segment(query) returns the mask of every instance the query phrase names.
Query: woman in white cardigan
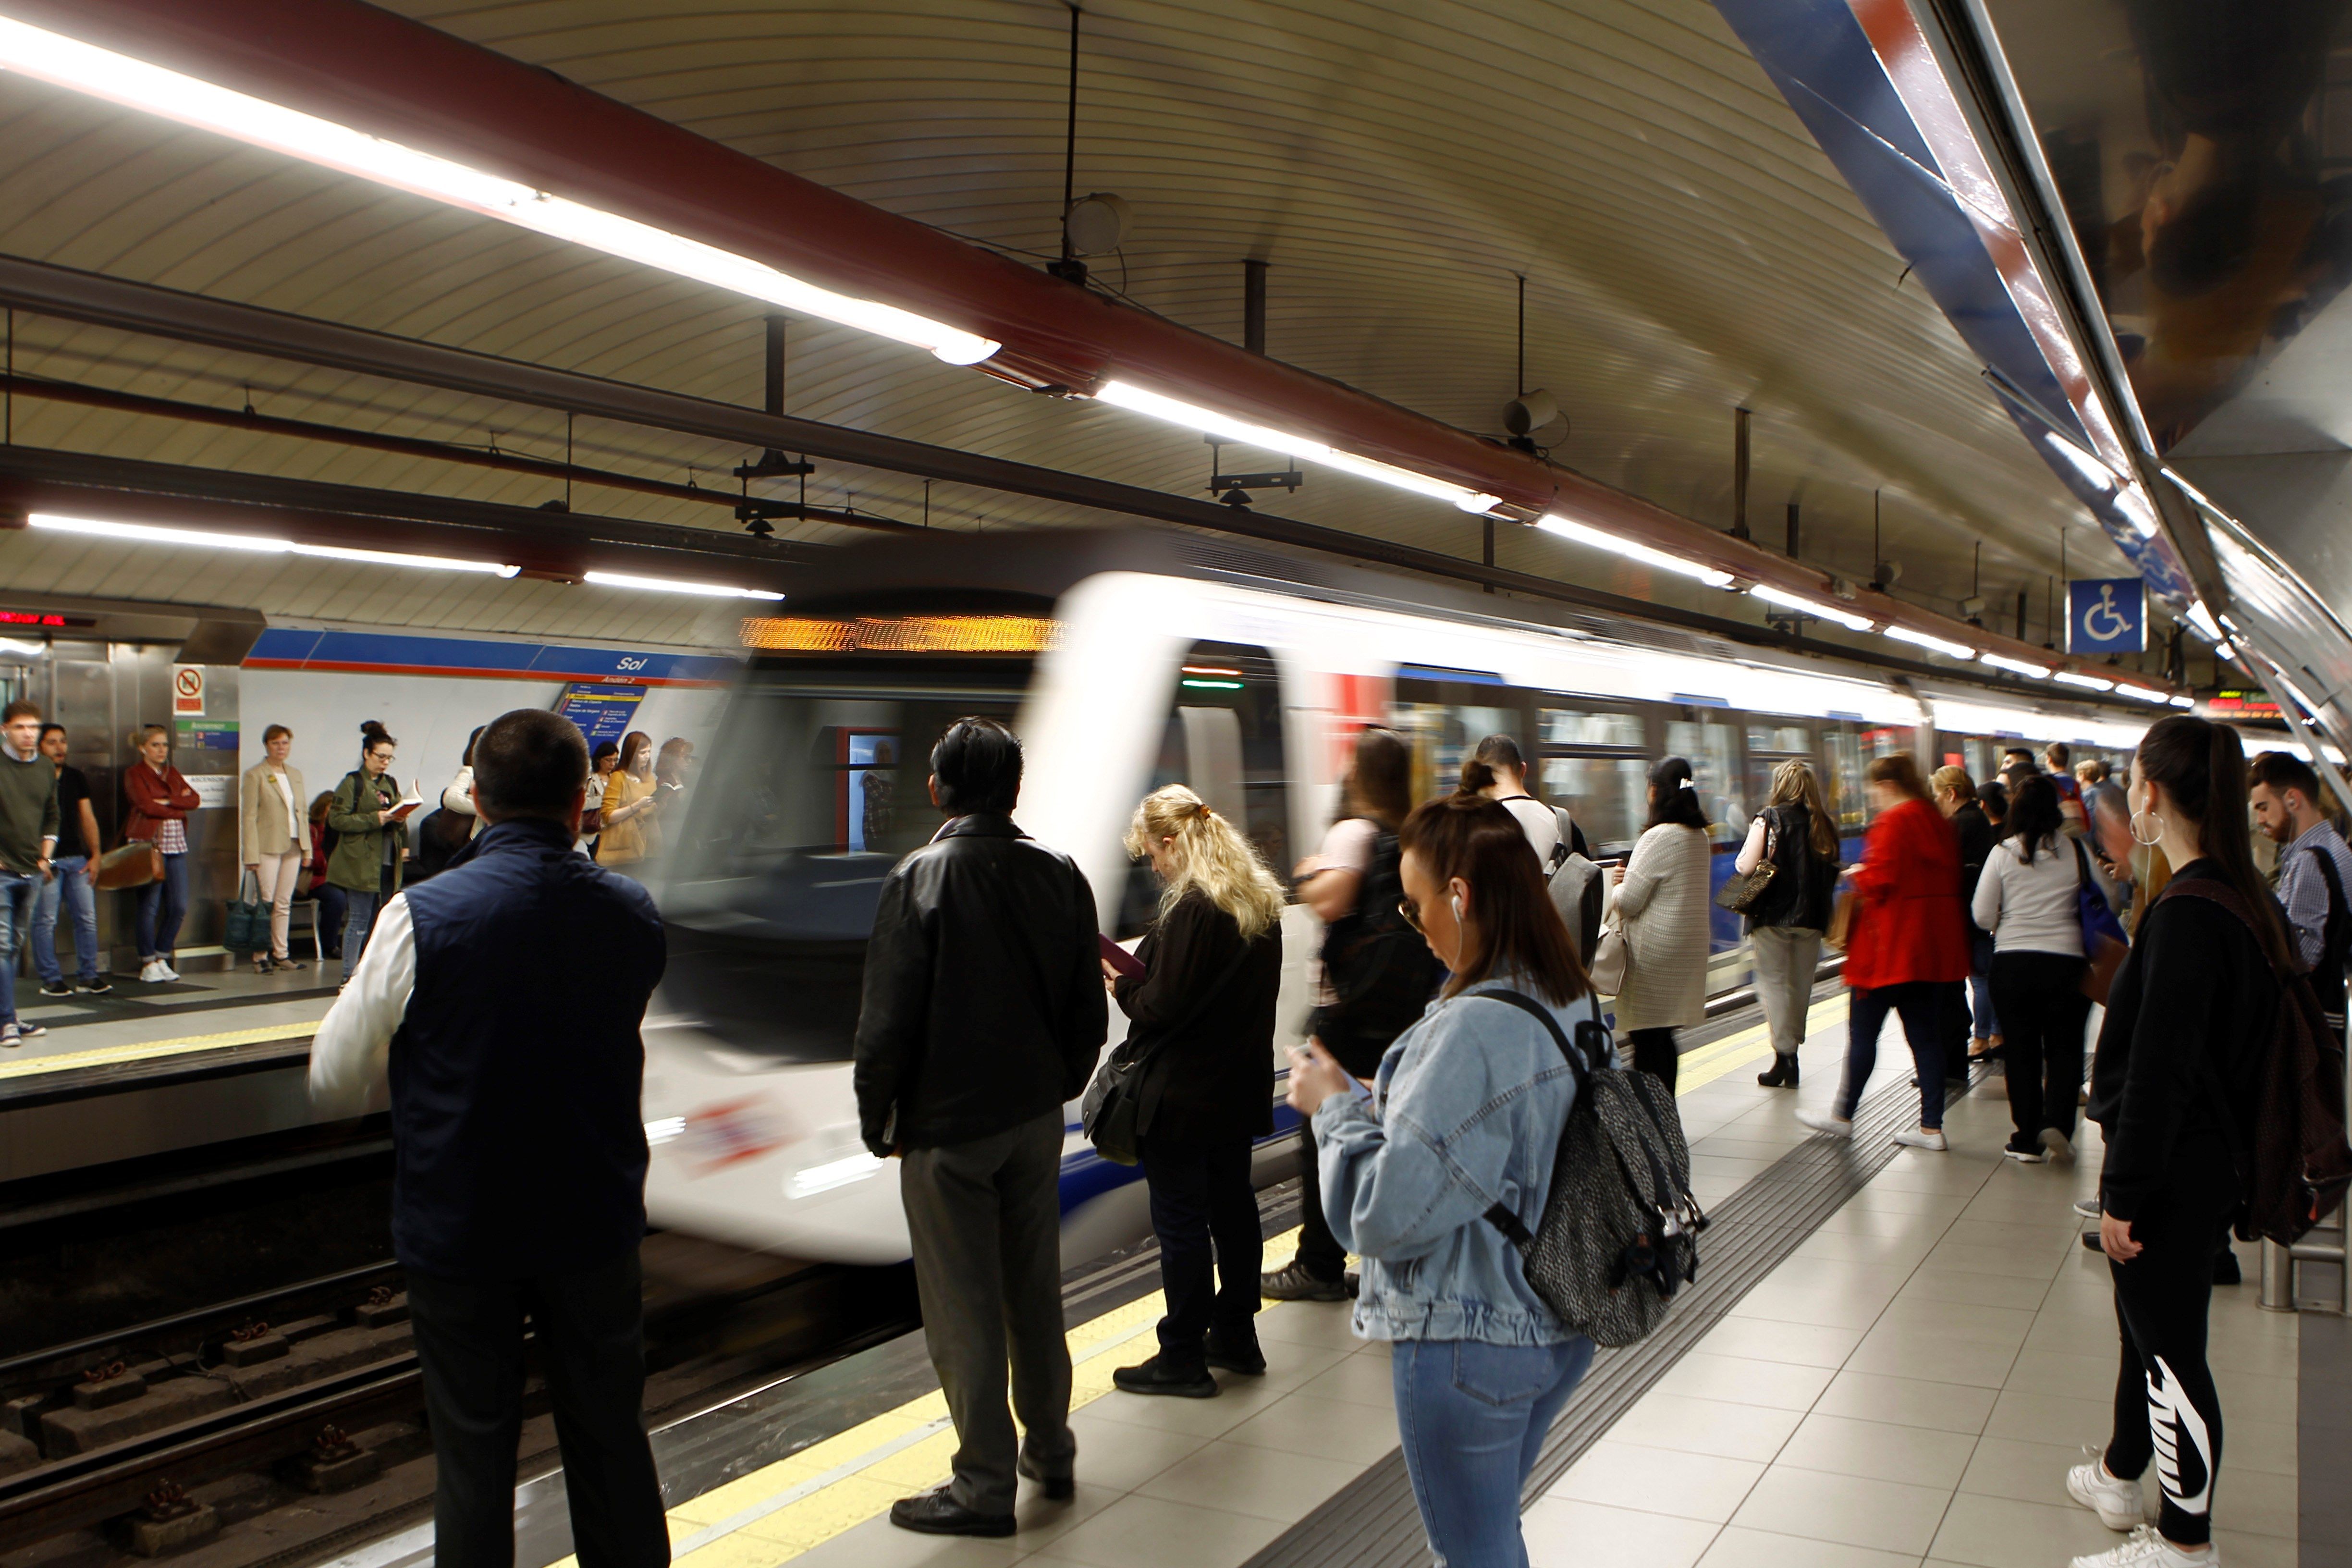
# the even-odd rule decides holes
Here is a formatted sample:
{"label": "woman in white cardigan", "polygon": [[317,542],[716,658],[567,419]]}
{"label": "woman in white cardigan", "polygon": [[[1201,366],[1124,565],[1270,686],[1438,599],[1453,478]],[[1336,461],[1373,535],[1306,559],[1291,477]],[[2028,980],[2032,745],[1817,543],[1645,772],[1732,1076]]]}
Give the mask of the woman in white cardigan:
{"label": "woman in white cardigan", "polygon": [[1705,1021],[1711,901],[1709,889],[1710,840],[1687,761],[1669,756],[1649,774],[1649,823],[1626,864],[1617,871],[1613,920],[1625,935],[1629,956],[1626,979],[1615,1003],[1616,1029],[1628,1043],[1635,1067],[1657,1076],[1673,1091],[1678,1065],[1675,1030]]}
{"label": "woman in white cardigan", "polygon": [[265,759],[245,771],[240,780],[240,838],[243,865],[255,875],[271,910],[271,952],[253,955],[257,973],[301,967],[289,953],[290,905],[309,854],[309,831],[304,802],[308,799],[301,774],[289,763],[293,732],[282,724],[270,724],[264,731]]}

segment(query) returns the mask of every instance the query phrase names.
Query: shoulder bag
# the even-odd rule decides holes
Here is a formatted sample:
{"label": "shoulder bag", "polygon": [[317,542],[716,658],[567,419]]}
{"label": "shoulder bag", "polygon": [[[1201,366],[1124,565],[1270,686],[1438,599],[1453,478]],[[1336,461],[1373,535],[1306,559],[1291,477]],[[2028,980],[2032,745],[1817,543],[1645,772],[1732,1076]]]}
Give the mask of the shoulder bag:
{"label": "shoulder bag", "polygon": [[91,885],[97,890],[119,890],[163,880],[166,873],[163,857],[152,840],[131,840],[100,857],[91,873]]}
{"label": "shoulder bag", "polygon": [[2078,911],[2086,965],[2079,988],[2093,1003],[2105,1007],[2116,975],[2129,952],[2122,928],[2090,875],[2084,848],[2078,838],[2072,844],[2078,867]]}
{"label": "shoulder bag", "polygon": [[1082,1131],[1106,1161],[1123,1165],[1135,1165],[1140,1159],[1141,1100],[1144,1075],[1161,1046],[1191,1026],[1244,965],[1255,942],[1244,941],[1233,959],[1177,1023],[1163,1029],[1156,1037],[1139,1046],[1131,1037],[1108,1054],[1087,1088],[1081,1104]]}
{"label": "shoulder bag", "polygon": [[268,952],[271,943],[271,905],[262,895],[257,877],[248,869],[241,874],[236,896],[228,901],[223,945],[234,955]]}
{"label": "shoulder bag", "polygon": [[1732,912],[1745,914],[1749,912],[1772,885],[1778,871],[1775,859],[1779,832],[1778,824],[1769,815],[1766,818],[1766,837],[1761,858],[1752,870],[1743,873],[1735,870],[1714,897],[1716,905]]}

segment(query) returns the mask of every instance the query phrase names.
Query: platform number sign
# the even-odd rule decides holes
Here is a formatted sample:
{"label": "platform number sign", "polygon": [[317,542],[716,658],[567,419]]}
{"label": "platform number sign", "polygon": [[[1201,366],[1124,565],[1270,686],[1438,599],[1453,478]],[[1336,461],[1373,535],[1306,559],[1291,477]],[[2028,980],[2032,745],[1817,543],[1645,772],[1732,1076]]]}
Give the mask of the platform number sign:
{"label": "platform number sign", "polygon": [[171,668],[173,711],[176,717],[203,717],[205,712],[205,674],[203,667],[193,665],[173,665]]}
{"label": "platform number sign", "polygon": [[2146,596],[2143,578],[2076,580],[2070,583],[2067,651],[2076,655],[2103,655],[2143,652],[2146,646]]}

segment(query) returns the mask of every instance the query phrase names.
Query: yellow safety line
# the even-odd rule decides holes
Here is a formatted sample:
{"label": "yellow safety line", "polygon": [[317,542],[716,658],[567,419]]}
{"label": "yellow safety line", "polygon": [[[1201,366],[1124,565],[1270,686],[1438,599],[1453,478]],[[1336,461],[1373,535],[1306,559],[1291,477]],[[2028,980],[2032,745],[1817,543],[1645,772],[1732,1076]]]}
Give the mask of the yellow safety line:
{"label": "yellow safety line", "polygon": [[274,1025],[207,1035],[113,1046],[37,1057],[0,1063],[0,1080],[233,1047],[237,1046],[311,1036],[319,1024],[315,1021]]}
{"label": "yellow safety line", "polygon": [[[667,1516],[677,1568],[773,1568],[886,1511],[896,1500],[940,1484],[950,1474],[956,1440],[942,1397],[935,1391],[670,1509]],[[1067,1337],[1074,1366],[1073,1412],[1110,1392],[1116,1352],[1152,1328],[1165,1309],[1157,1290],[1071,1330]],[[1682,1058],[1678,1097],[1769,1053],[1769,1028],[1759,1025],[1694,1051]],[[1841,994],[1814,1005],[1808,1014],[1809,1035],[1842,1021],[1848,1000]],[[1294,1256],[1298,1232],[1294,1229],[1266,1242],[1265,1268],[1277,1270]],[[553,1568],[577,1568],[576,1559],[566,1557]],[[1286,1310],[1275,1302],[1265,1312]]]}

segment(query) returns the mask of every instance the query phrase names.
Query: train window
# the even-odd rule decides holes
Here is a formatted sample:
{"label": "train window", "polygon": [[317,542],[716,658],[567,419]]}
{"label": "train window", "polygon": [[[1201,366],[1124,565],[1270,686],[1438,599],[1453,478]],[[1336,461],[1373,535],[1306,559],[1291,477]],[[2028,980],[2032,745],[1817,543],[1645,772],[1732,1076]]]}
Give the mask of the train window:
{"label": "train window", "polygon": [[1546,707],[1541,713],[1541,740],[1546,746],[1600,746],[1640,750],[1645,746],[1644,724],[1640,714],[1626,712],[1590,712]]}
{"label": "train window", "polygon": [[1808,728],[1801,724],[1780,724],[1752,723],[1748,730],[1748,751],[1801,756],[1810,755],[1812,750],[1811,735]]}
{"label": "train window", "polygon": [[[1288,797],[1279,681],[1272,658],[1262,647],[1203,642],[1194,644],[1181,662],[1148,791],[1182,783],[1244,831],[1275,874],[1286,879],[1294,858],[1287,837]],[[1157,913],[1160,888],[1148,863],[1133,865],[1121,895],[1117,928],[1120,939],[1140,935]]]}
{"label": "train window", "polygon": [[790,1061],[846,1060],[851,1052],[865,954],[883,879],[900,857],[929,839],[940,822],[925,792],[930,746],[948,723],[971,713],[1013,721],[1029,670],[1025,660],[972,667],[922,660],[852,669],[811,663],[747,688],[730,706],[702,783],[683,821],[665,822],[673,872],[661,895],[671,943],[664,992],[671,1008],[731,1047]]}
{"label": "train window", "polygon": [[1681,755],[1692,764],[1693,781],[1710,826],[1710,835],[1716,843],[1734,843],[1745,837],[1749,815],[1738,763],[1738,740],[1731,724],[1719,720],[1703,719],[1696,721],[1669,721],[1665,727],[1665,755]]}
{"label": "train window", "polygon": [[1773,776],[1778,768],[1790,759],[1810,763],[1819,777],[1822,764],[1815,754],[1812,729],[1804,723],[1752,721],[1747,729],[1748,754],[1746,765],[1747,804],[1754,810],[1761,810],[1770,795]]}
{"label": "train window", "polygon": [[1842,838],[1859,836],[1868,824],[1867,796],[1864,780],[1864,759],[1861,740],[1851,727],[1842,722],[1827,729],[1823,736],[1830,763],[1823,781],[1832,813],[1837,816]]}
{"label": "train window", "polygon": [[[1462,763],[1486,737],[1499,733],[1519,740],[1525,731],[1525,711],[1519,708],[1461,702],[1402,700],[1391,704],[1390,725],[1405,736],[1412,751],[1412,797],[1417,802],[1452,792],[1458,785]],[[1506,696],[1506,689],[1486,689],[1480,695]]]}
{"label": "train window", "polygon": [[1640,758],[1547,757],[1542,761],[1540,795],[1547,803],[1568,809],[1596,854],[1606,856],[1630,853],[1647,819],[1647,763]]}

